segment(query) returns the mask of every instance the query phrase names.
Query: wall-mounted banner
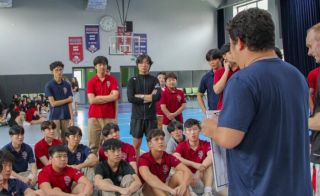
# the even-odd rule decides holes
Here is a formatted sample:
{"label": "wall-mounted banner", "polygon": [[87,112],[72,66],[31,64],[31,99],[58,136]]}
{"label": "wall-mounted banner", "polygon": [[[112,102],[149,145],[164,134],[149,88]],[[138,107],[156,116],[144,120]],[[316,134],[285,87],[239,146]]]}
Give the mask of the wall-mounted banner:
{"label": "wall-mounted banner", "polygon": [[99,25],[85,25],[85,35],[86,49],[92,53],[93,53],[100,49],[99,29]]}
{"label": "wall-mounted banner", "polygon": [[134,55],[137,56],[141,54],[147,54],[147,34],[143,33],[135,33],[133,34],[134,40],[133,46],[134,48]]}
{"label": "wall-mounted banner", "polygon": [[70,37],[68,38],[69,44],[69,58],[73,63],[77,64],[83,61],[83,44],[82,37]]}

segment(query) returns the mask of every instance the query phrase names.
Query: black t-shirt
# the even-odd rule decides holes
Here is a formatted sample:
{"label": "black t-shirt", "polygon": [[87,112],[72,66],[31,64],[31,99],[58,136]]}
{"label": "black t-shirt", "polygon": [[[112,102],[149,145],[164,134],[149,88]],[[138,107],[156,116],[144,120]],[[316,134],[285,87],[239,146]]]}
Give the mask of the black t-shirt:
{"label": "black t-shirt", "polygon": [[130,174],[135,174],[135,172],[134,170],[128,162],[121,160],[119,164],[118,169],[116,172],[113,172],[106,160],[102,161],[95,167],[95,175],[100,175],[105,179],[107,178],[111,180],[116,186],[120,186],[121,181],[124,176]]}

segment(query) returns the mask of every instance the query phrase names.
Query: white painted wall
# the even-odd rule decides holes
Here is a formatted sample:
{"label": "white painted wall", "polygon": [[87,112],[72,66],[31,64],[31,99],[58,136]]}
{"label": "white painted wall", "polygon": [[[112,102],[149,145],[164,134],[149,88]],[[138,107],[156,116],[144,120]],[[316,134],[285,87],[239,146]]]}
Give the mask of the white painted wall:
{"label": "white painted wall", "polygon": [[[0,9],[0,75],[31,74],[44,74],[49,73],[48,65],[55,60],[62,60],[65,64],[65,72],[70,74],[73,66],[92,66],[92,61],[96,55],[107,55],[114,72],[119,72],[119,65],[132,65],[136,63],[128,56],[108,56],[108,37],[116,34],[100,31],[101,50],[93,54],[84,49],[84,62],[75,65],[68,60],[68,36],[84,36],[84,24],[97,24],[103,15],[113,15],[120,25],[120,21],[115,0],[108,0],[108,5],[106,11],[100,12],[92,12],[84,10],[85,0],[13,0],[14,8]],[[132,0],[128,16],[128,20],[133,22],[134,33],[147,33],[148,39],[148,52],[154,61],[153,71],[166,70],[204,70],[208,69],[204,56],[208,50],[217,46],[215,12],[207,1],[193,0]]]}

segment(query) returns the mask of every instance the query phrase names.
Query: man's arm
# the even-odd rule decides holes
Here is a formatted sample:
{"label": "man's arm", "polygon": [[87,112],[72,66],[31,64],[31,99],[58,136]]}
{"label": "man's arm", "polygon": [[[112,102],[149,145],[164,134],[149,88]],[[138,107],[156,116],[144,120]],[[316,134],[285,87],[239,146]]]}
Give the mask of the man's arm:
{"label": "man's arm", "polygon": [[71,101],[69,104],[68,102],[68,106],[70,117],[69,126],[73,126],[74,122],[73,112],[72,103]]}
{"label": "man's arm", "polygon": [[309,88],[309,108],[311,113],[313,113],[314,107],[313,98],[315,91],[313,88]]}
{"label": "man's arm", "polygon": [[103,95],[96,96],[92,93],[88,93],[88,98],[89,104],[104,104],[110,102],[116,101],[118,99],[119,95],[119,91],[117,90],[112,90],[110,94],[109,95],[101,96]]}
{"label": "man's arm", "polygon": [[40,189],[45,192],[45,195],[63,196],[71,196],[75,194],[73,194],[65,193],[60,190],[55,188],[53,189],[51,186],[48,182],[44,182],[40,184]]}
{"label": "man's arm", "polygon": [[[229,67],[229,63],[225,63],[224,66],[224,72],[222,76],[220,77],[222,78],[218,78],[216,79],[215,77],[214,82],[213,89],[216,94],[220,94],[224,89],[228,78],[228,74],[230,69]],[[217,75],[213,76],[216,77],[216,76]]]}
{"label": "man's arm", "polygon": [[132,182],[128,188],[130,193],[129,194],[130,196],[133,192],[134,194],[137,190],[138,191],[142,184],[139,178],[136,174],[133,174],[132,176],[134,179],[134,181]]}
{"label": "man's arm", "polygon": [[182,113],[186,106],[186,103],[184,103],[178,108],[179,109],[175,111],[174,114],[175,117]]}
{"label": "man's arm", "polygon": [[176,171],[182,171],[183,175],[183,180],[182,185],[187,187],[191,182],[192,180],[192,175],[193,175],[189,168],[182,163],[179,164],[175,167]]}
{"label": "man's arm", "polygon": [[197,163],[183,158],[180,153],[175,152],[174,154],[173,152],[173,156],[174,156],[180,161],[187,166],[189,166],[195,168],[197,170],[203,170],[204,168],[204,167],[201,163]]}
{"label": "man's arm", "polygon": [[84,185],[83,193],[86,195],[92,195],[93,193],[93,186],[92,184],[87,177],[83,176],[82,176],[78,179],[78,183],[77,181],[78,185],[80,183]]}
{"label": "man's arm", "polygon": [[239,145],[243,139],[245,134],[245,133],[240,130],[233,129],[231,128],[221,127],[217,127],[217,121],[214,119],[204,119],[202,123],[202,130],[203,132],[206,136],[211,138],[220,146],[227,149],[231,149]]}
{"label": "man's arm", "polygon": [[124,192],[125,192],[124,188],[117,186],[112,184],[107,181],[104,180],[102,176],[98,174],[99,175],[95,175],[94,180],[95,186],[99,189],[103,191],[110,192],[118,192],[122,194]]}
{"label": "man's arm", "polygon": [[160,107],[164,115],[166,115],[166,117],[170,120],[174,119],[175,115],[174,117],[174,113],[172,113],[167,109],[166,104],[161,104]]}
{"label": "man's arm", "polygon": [[204,102],[203,99],[204,94],[199,92],[197,94],[197,101],[200,107],[202,112],[205,114],[206,112],[206,107]]}
{"label": "man's arm", "polygon": [[129,163],[134,170],[136,174],[138,173],[137,166],[137,162],[136,161],[133,161],[129,162]]}
{"label": "man's arm", "polygon": [[47,165],[50,164],[50,162],[46,156],[41,156],[39,159],[45,167]]}
{"label": "man's arm", "polygon": [[98,159],[96,155],[92,153],[90,154],[89,154],[87,158],[84,162],[79,164],[75,167],[78,167],[76,168],[80,170],[82,168],[91,167],[95,166],[98,162]]}
{"label": "man's arm", "polygon": [[11,175],[12,176],[18,179],[28,185],[31,183],[31,179],[30,179],[27,177],[22,176],[12,170]]}
{"label": "man's arm", "polygon": [[72,96],[69,96],[68,98],[61,100],[55,100],[53,96],[49,96],[48,98],[49,102],[52,107],[56,107],[64,105],[70,103],[72,103],[73,99]]}
{"label": "man's arm", "polygon": [[173,189],[166,184],[161,181],[158,177],[151,173],[148,167],[146,166],[140,166],[139,169],[140,174],[146,183],[152,187],[158,189],[162,190],[169,193],[175,193],[174,189]]}

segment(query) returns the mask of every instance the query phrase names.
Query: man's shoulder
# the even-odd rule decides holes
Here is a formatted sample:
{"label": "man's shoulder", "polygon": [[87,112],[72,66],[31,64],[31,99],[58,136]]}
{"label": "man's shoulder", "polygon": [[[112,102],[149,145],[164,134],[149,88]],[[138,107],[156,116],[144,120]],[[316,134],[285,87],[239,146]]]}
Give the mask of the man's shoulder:
{"label": "man's shoulder", "polygon": [[43,145],[44,139],[39,140],[38,142],[36,142],[34,147],[36,148],[37,146],[37,148]]}
{"label": "man's shoulder", "polygon": [[47,87],[55,86],[55,82],[52,78],[51,80],[47,81],[45,85]]}

